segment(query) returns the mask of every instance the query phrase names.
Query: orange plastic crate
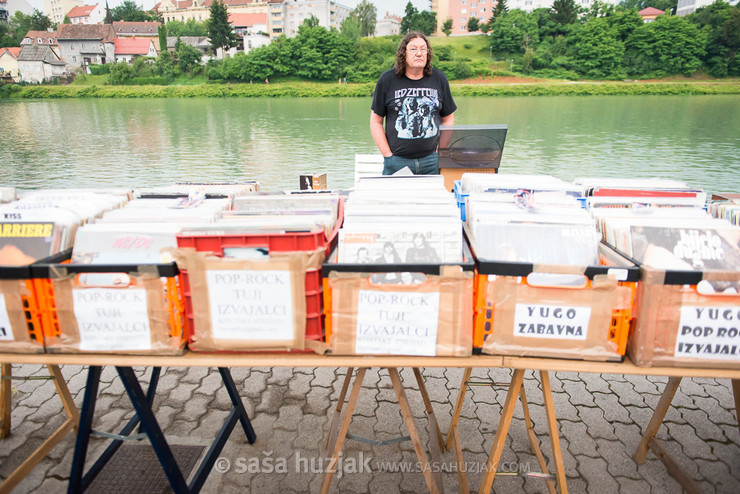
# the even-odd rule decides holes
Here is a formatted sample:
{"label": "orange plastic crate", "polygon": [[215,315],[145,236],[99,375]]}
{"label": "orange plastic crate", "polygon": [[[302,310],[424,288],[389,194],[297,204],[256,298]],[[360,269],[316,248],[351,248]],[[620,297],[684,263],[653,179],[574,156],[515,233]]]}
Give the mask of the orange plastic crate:
{"label": "orange plastic crate", "polygon": [[[155,266],[160,270],[161,278],[161,287],[165,304],[162,310],[166,310],[168,314],[168,336],[184,343],[185,339],[185,302],[182,287],[181,277],[174,262],[169,264],[147,265],[148,267]],[[42,263],[32,266],[33,280],[32,279],[33,292],[39,308],[39,319],[45,340],[61,337],[62,329],[60,325],[53,281],[49,276],[50,269],[53,264]],[[126,273],[134,275],[138,272],[139,266],[133,265],[70,265],[68,259],[55,265],[62,265],[71,273],[83,273],[87,272],[104,273]],[[139,286],[136,277],[132,275],[130,287]],[[75,275],[74,286],[83,286]]]}
{"label": "orange plastic crate", "polygon": [[[482,349],[485,338],[492,333],[494,313],[494,309],[491,302],[486,300],[486,296],[488,280],[488,275],[476,274],[475,289],[474,340],[474,349]],[[634,324],[633,309],[613,310],[609,332],[608,340],[617,344],[618,348],[617,353],[624,356],[630,331]],[[636,287],[636,282],[620,282],[620,286],[630,286],[632,293],[631,307],[634,307]],[[526,277],[522,277],[521,283],[527,284]],[[590,288],[591,279],[584,288]]]}

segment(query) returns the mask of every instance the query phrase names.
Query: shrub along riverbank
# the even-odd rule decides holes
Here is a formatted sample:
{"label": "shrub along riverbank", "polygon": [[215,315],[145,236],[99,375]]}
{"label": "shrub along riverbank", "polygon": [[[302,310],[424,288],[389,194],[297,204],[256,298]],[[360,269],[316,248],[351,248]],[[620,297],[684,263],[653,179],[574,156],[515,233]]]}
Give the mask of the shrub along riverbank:
{"label": "shrub along riverbank", "polygon": [[[191,86],[20,86],[13,85],[0,86],[0,98],[44,99],[67,98],[178,98],[223,97],[370,97],[374,88],[374,83],[347,84],[311,83],[273,83],[269,84],[207,84]],[[685,95],[740,94],[740,81],[718,83],[714,82],[651,83],[637,82],[581,83],[466,84],[451,84],[452,92],[454,96],[544,96],[569,95]]]}

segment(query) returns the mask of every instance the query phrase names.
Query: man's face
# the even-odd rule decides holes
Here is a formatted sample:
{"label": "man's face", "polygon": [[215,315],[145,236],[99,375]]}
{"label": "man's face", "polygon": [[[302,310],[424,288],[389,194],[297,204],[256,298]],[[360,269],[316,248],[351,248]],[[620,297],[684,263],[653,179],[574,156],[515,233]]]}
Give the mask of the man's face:
{"label": "man's face", "polygon": [[428,50],[426,42],[421,38],[414,38],[406,45],[406,64],[408,68],[424,68],[427,61]]}

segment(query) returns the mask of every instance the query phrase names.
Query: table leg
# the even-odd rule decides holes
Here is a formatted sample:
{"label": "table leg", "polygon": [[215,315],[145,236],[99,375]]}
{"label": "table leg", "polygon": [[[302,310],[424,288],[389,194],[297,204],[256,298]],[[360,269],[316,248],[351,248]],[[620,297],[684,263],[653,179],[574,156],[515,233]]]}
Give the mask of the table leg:
{"label": "table leg", "polygon": [[642,464],[646,457],[649,447],[650,440],[654,438],[662,422],[682,379],[681,377],[670,377],[662,395],[648,425],[641,441],[636,451],[633,456],[635,460],[638,464]]}
{"label": "table leg", "polygon": [[253,444],[256,440],[256,434],[255,432],[234,382],[229,369],[220,367],[218,368],[237,415],[248,440],[249,444]]}
{"label": "table leg", "polygon": [[558,489],[561,494],[567,494],[567,486],[559,437],[559,433],[556,418],[548,371],[540,371],[542,389],[545,403],[548,427],[551,441],[553,458],[555,463],[555,471]]}
{"label": "table leg", "polygon": [[329,452],[333,451],[337,436],[341,416],[341,412],[343,407],[348,389],[351,382],[352,374],[355,368],[350,367],[347,370],[334,414],[330,425],[329,432],[325,446],[325,449]]}
{"label": "table leg", "polygon": [[430,398],[421,373],[418,368],[412,368],[421,393],[428,417],[430,441],[433,446],[435,443],[434,439],[436,438],[436,444],[440,453],[445,451],[445,443],[434,412]]}
{"label": "table leg", "polygon": [[484,476],[479,492],[479,494],[487,493],[491,491],[499,461],[506,439],[520,389],[522,385],[524,370],[515,368],[498,425],[493,445],[488,459]]}
{"label": "table leg", "polygon": [[736,417],[738,420],[738,425],[740,428],[740,379],[732,379],[732,386],[735,403],[736,411]]}
{"label": "table leg", "polygon": [[452,443],[451,430],[457,426],[463,405],[465,396],[467,389],[467,384],[470,378],[473,369],[468,367],[464,369],[464,374],[460,386],[460,388],[449,428],[445,445],[445,450],[449,449]]}
{"label": "table leg", "polygon": [[[536,456],[542,473],[549,474],[547,464],[539,446],[537,438],[533,428],[524,386],[520,387],[520,400],[522,405],[525,422],[526,427],[531,450]],[[548,490],[551,494],[556,494],[555,486],[552,480],[548,479],[547,478],[546,483]]]}
{"label": "table leg", "polygon": [[[419,459],[426,483],[428,488],[431,493],[436,493],[441,492],[441,485],[438,485],[434,478],[416,427],[413,418],[407,398],[403,388],[397,368],[388,368],[389,373],[393,387],[397,397],[399,405],[418,459]],[[429,439],[434,442],[434,437]]]}
{"label": "table leg", "polygon": [[131,367],[117,367],[116,368],[127,393],[141,422],[143,428],[149,438],[153,448],[175,493],[183,493],[188,492],[188,487],[160,428],[152,410],[134,372]]}
{"label": "table leg", "polygon": [[464,458],[462,452],[460,440],[456,424],[453,425],[448,432],[448,443],[451,439],[451,446],[454,452],[455,460],[457,464],[458,487],[461,494],[468,494],[469,492],[467,481],[466,471]]}
{"label": "table leg", "polygon": [[2,363],[0,366],[0,439],[6,438],[10,434],[11,422],[11,396],[12,388],[11,386],[12,370],[11,364],[7,363]]}
{"label": "table leg", "polygon": [[[47,365],[48,369],[53,380],[68,417],[56,430],[11,473],[7,477],[0,485],[0,493],[6,493],[11,492],[52,449],[57,445],[70,430],[77,429],[77,425],[79,421],[79,413],[70,394],[60,370],[57,365]],[[5,377],[4,381],[10,382],[11,377],[10,372],[10,364],[2,364],[9,367],[7,375],[4,371]],[[9,399],[10,393],[7,394]]]}
{"label": "table leg", "polygon": [[[441,455],[445,447],[441,432],[422,376],[418,368],[412,368],[414,374],[420,390],[427,414],[427,430],[430,440],[430,458],[433,466],[441,466]],[[436,483],[441,489],[443,484],[442,477],[442,473],[440,468],[436,468],[433,473]]]}
{"label": "table leg", "polygon": [[80,417],[79,412],[70,393],[65,380],[58,365],[47,365],[49,372],[52,377],[56,388],[68,417],[74,422],[73,427],[76,433],[77,431]]}
{"label": "table leg", "polygon": [[92,424],[99,383],[101,372],[101,366],[89,366],[80,418],[73,457],[72,466],[68,486],[68,493],[71,494],[83,492],[84,488],[82,484],[82,480],[85,460],[87,453],[89,436],[92,430]]}
{"label": "table leg", "polygon": [[367,368],[358,368],[355,379],[346,409],[340,425],[336,442],[332,450],[332,455],[330,459],[329,467],[325,473],[321,491],[322,494],[326,494],[329,492],[339,457],[339,455],[342,450],[349,428],[354,410],[356,405]]}

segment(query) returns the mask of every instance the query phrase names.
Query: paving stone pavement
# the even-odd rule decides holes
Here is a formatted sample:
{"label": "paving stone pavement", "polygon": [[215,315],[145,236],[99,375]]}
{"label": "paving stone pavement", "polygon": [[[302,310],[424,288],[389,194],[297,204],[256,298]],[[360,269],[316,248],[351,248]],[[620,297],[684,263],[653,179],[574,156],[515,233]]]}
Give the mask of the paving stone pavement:
{"label": "paving stone pavement", "polygon": [[[326,463],[324,445],[346,370],[327,368],[238,368],[231,371],[257,435],[257,442],[250,446],[239,426],[230,436],[217,467],[208,478],[202,493],[268,493],[319,492]],[[631,459],[667,378],[551,372],[552,387],[569,490],[575,493],[680,493],[679,486],[652,452],[641,466]],[[729,380],[684,379],[657,438],[706,493],[740,493],[740,437]],[[230,402],[217,370],[200,368],[164,368],[153,408],[170,444],[210,445],[230,409]],[[334,477],[333,492],[415,493],[427,490],[410,442],[376,446],[348,439],[342,457],[342,474]],[[0,480],[4,478],[66,418],[50,380],[13,381],[11,435],[0,442]],[[500,386],[476,386],[469,389],[458,425],[470,491],[477,492],[493,440],[511,371],[507,369],[475,369],[474,380],[492,380]],[[349,433],[384,441],[406,433],[387,370],[368,370]],[[70,432],[13,492],[65,493],[75,440]],[[104,368],[93,428],[115,433],[134,412],[112,367]],[[463,369],[428,368],[422,371],[441,430],[446,434]],[[517,404],[500,465],[510,470],[539,471],[536,458],[530,451],[522,408]],[[524,382],[535,432],[549,461],[551,452],[539,377],[528,370]],[[420,393],[411,369],[400,371],[421,437],[428,447],[427,420]],[[494,482],[495,492],[547,492],[543,480],[501,475]],[[82,366],[63,366],[62,371],[78,406],[82,402],[86,371]],[[442,456],[443,481],[446,492],[459,492],[452,451]],[[13,365],[14,376],[48,376],[44,366]],[[94,458],[108,443],[102,438],[92,438],[88,458]],[[148,371],[135,369],[142,382],[148,381]]]}

